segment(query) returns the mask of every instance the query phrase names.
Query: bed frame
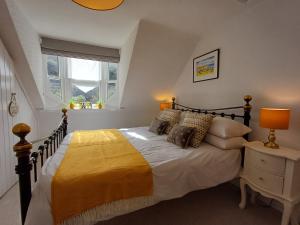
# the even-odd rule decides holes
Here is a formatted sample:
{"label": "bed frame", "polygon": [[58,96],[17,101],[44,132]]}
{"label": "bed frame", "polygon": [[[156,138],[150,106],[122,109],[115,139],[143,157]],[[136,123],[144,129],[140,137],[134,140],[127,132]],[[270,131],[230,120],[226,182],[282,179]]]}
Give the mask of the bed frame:
{"label": "bed frame", "polygon": [[[27,124],[21,123],[14,126],[12,130],[13,133],[20,138],[19,142],[12,147],[18,160],[15,170],[19,178],[20,199],[21,209],[21,214],[22,224],[24,224],[32,193],[31,183],[32,181],[31,176],[31,172],[33,172],[33,182],[36,182],[38,178],[37,170],[38,164],[42,167],[46,159],[54,154],[63,140],[67,133],[68,122],[67,109],[62,110],[63,115],[58,127],[48,137],[40,139],[31,143],[26,140],[26,136],[30,133],[31,129]],[[234,120],[236,118],[242,118],[246,126],[249,126],[251,115],[250,117],[251,107],[250,102],[253,98],[249,95],[244,97],[245,104],[241,106],[211,109],[201,109],[193,108],[176,103],[174,96],[172,99],[172,108],[177,110],[216,115],[223,117],[229,117]],[[43,144],[39,146],[37,151],[31,152],[32,147],[32,143],[39,143],[43,140]],[[243,114],[227,113],[233,110],[238,110],[243,109]],[[244,152],[242,149],[242,163],[243,165]],[[247,134],[244,138],[248,139]]]}

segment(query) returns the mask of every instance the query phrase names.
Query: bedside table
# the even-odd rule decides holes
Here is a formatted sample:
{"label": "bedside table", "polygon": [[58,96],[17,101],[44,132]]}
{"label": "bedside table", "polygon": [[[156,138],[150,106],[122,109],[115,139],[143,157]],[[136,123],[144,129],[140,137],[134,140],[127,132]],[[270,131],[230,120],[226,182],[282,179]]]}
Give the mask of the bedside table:
{"label": "bedside table", "polygon": [[[245,144],[245,151],[244,168],[240,175],[241,200],[239,207],[243,210],[246,206],[246,184],[253,190],[268,198],[276,199],[283,204],[283,212],[281,225],[288,225],[294,208],[300,201],[300,151],[295,150],[282,147],[279,149],[266,148],[262,142],[254,141],[256,142],[250,142]],[[293,220],[292,220],[293,225],[297,223]]]}

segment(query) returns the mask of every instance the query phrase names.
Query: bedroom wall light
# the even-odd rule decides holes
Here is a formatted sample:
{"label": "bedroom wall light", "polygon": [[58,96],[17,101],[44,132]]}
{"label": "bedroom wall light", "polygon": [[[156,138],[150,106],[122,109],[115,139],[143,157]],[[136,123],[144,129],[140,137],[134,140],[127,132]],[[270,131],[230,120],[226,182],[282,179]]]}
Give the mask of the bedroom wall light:
{"label": "bedroom wall light", "polygon": [[110,10],[114,9],[118,7],[122,4],[124,0],[72,0],[73,2],[78,4],[81,6],[89,9],[103,11]]}
{"label": "bedroom wall light", "polygon": [[172,107],[172,103],[170,102],[163,102],[161,103],[160,104],[160,110],[162,111],[166,109],[170,109]]}
{"label": "bedroom wall light", "polygon": [[265,146],[270,148],[277,149],[279,148],[279,146],[276,142],[275,129],[278,129],[287,130],[289,127],[290,109],[286,109],[266,108],[261,108],[260,111],[260,126],[264,128],[269,128],[270,130],[268,138],[268,141],[264,143]]}

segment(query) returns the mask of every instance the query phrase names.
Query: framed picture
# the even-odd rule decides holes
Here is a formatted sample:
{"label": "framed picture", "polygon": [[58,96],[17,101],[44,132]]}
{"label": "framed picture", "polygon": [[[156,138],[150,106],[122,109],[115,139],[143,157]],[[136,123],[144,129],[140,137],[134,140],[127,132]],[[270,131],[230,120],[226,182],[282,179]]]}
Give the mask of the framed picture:
{"label": "framed picture", "polygon": [[219,60],[220,48],[215,50],[207,53],[203,55],[197,57],[193,59],[193,83],[198,82],[215,79],[219,79]]}

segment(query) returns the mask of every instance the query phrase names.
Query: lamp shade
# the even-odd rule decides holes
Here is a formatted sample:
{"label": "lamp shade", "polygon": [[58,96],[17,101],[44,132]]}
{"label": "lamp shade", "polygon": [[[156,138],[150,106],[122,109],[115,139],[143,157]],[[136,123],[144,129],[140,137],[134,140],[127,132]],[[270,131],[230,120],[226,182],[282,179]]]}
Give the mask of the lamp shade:
{"label": "lamp shade", "polygon": [[260,126],[264,128],[275,129],[288,129],[289,127],[290,109],[286,109],[268,108],[261,108],[260,113]]}
{"label": "lamp shade", "polygon": [[72,1],[86,8],[92,9],[95,10],[111,10],[115,8],[116,8],[122,4],[124,0],[74,0]]}
{"label": "lamp shade", "polygon": [[168,102],[163,102],[161,103],[160,104],[160,110],[162,111],[166,109],[170,109],[172,105],[172,103]]}

